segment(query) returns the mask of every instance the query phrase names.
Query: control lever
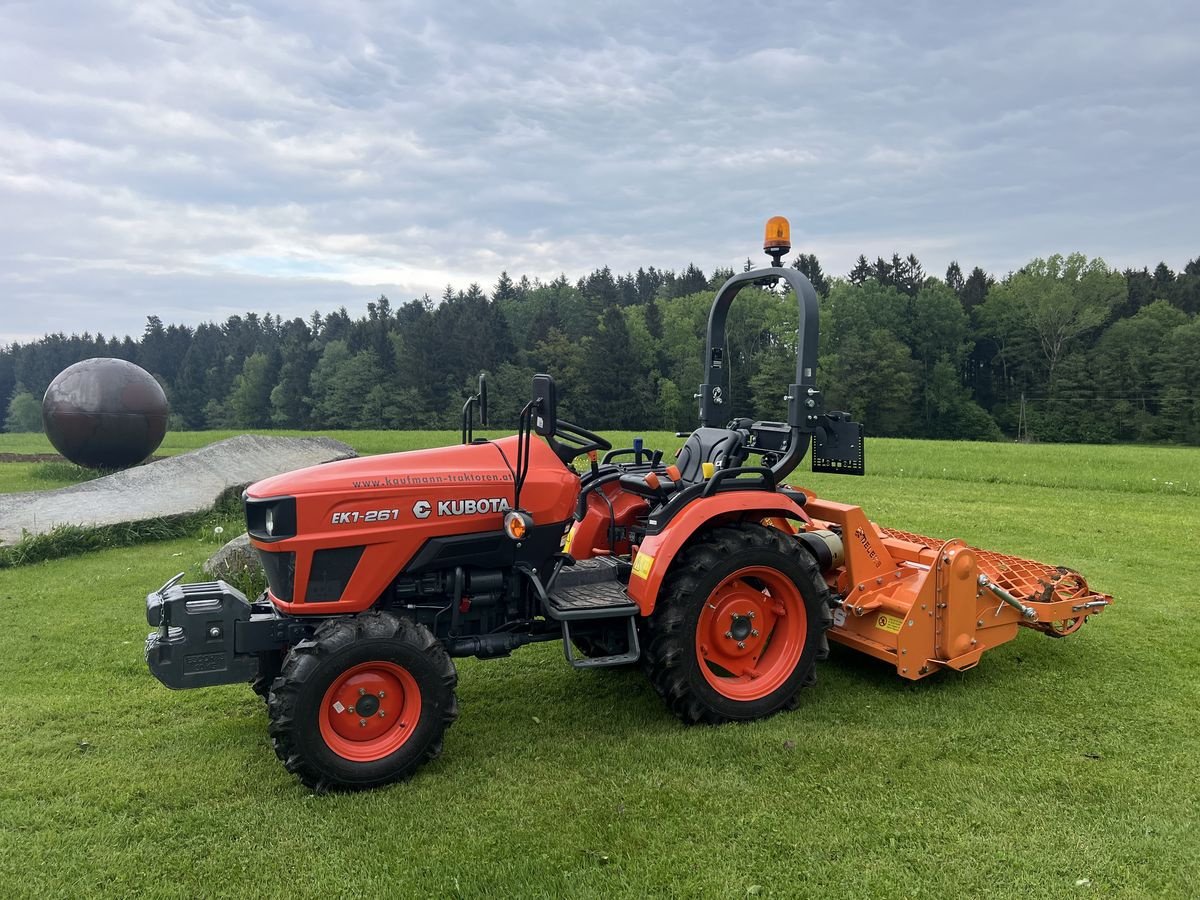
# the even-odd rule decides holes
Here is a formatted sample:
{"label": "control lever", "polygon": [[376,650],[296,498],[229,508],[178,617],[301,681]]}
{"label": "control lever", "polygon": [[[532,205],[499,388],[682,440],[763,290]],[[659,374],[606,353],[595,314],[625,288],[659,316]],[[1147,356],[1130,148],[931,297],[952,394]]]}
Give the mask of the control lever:
{"label": "control lever", "polygon": [[624,488],[634,493],[660,503],[664,501],[669,492],[675,488],[679,481],[664,479],[652,471],[643,476],[630,474],[622,474],[619,478],[619,484]]}

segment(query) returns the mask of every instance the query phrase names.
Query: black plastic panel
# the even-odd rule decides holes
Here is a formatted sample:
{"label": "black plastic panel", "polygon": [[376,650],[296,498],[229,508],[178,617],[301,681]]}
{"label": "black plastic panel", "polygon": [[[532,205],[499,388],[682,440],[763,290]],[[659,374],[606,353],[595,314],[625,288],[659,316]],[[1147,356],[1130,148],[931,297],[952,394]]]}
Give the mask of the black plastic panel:
{"label": "black plastic panel", "polygon": [[295,568],[295,552],[270,552],[259,549],[258,553],[266,574],[269,587],[272,595],[283,602],[291,602],[294,588]]}
{"label": "black plastic panel", "polygon": [[305,602],[334,602],[339,601],[364,551],[364,546],[349,547],[319,550],[314,553],[305,594]]}
{"label": "black plastic panel", "polygon": [[558,552],[568,523],[564,521],[534,526],[520,544],[512,540],[502,531],[474,533],[432,538],[427,541],[402,571],[407,575],[414,575],[429,571],[449,569],[459,566],[478,568],[503,569],[509,568],[516,562],[523,562],[535,567],[541,566]]}

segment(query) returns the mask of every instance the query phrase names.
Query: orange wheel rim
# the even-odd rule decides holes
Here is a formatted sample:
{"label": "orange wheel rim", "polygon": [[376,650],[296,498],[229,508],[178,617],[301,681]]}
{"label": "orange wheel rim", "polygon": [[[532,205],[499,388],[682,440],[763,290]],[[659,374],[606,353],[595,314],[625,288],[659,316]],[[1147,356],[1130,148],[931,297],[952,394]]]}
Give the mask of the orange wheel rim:
{"label": "orange wheel rim", "polygon": [[322,738],[334,753],[350,761],[371,762],[385,758],[405,744],[415,731],[421,712],[420,690],[413,676],[402,666],[389,662],[376,661],[357,665],[339,675],[326,691],[320,708],[319,725]]}
{"label": "orange wheel rim", "polygon": [[767,696],[782,686],[794,672],[803,652],[807,635],[807,616],[800,590],[786,575],[770,567],[754,566],[740,569],[725,577],[705,600],[696,628],[696,650],[699,667],[708,684],[725,697],[740,701],[756,700]]}

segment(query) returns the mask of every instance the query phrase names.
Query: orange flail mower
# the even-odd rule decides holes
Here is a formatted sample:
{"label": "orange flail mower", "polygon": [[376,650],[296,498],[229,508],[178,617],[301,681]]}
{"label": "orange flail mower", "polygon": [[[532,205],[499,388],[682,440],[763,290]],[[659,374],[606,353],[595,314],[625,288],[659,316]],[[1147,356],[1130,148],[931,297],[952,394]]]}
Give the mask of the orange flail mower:
{"label": "orange flail mower", "polygon": [[[700,422],[672,461],[641,443],[616,451],[605,438],[558,418],[554,379],[538,374],[514,436],[494,441],[473,438],[474,412],[486,423],[486,381],[463,408],[463,445],[342,461],[282,475],[252,485],[245,494],[247,529],[267,574],[268,589],[253,602],[224,582],[180,584],[178,577],[147,596],[147,661],[154,676],[173,689],[248,681],[267,702],[272,746],[288,770],[314,789],[367,789],[407,777],[442,750],[444,733],[457,717],[455,657],[503,658],[525,644],[561,640],[567,662],[580,669],[639,664],[670,711],[690,725],[756,719],[796,707],[832,640],[894,665],[901,678],[918,679],[943,669],[966,670],[1025,626],[1058,638],[1072,633],[1112,602],[1075,571],[879,526],[858,507],[827,500],[786,481],[810,450],[813,471],[863,475],[863,428],[845,413],[826,410],[816,380],[818,303],[808,278],[780,262],[791,247],[787,219],[770,219],[763,246],[773,265],[733,276],[718,292],[710,312],[699,401]],[[787,421],[753,421],[726,410],[725,324],[729,306],[742,288],[787,283],[798,306],[796,376],[786,393]]]}

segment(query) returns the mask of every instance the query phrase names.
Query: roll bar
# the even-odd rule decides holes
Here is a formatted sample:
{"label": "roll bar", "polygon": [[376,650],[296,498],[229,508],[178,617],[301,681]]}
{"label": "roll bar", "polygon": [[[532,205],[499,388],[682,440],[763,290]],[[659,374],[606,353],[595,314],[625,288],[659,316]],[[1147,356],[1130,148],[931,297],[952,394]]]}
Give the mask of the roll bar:
{"label": "roll bar", "polygon": [[787,449],[771,469],[777,481],[782,481],[804,458],[823,411],[821,394],[815,383],[818,352],[819,311],[816,291],[807,277],[800,271],[789,267],[771,266],[737,274],[727,280],[717,293],[708,318],[705,357],[701,363],[707,379],[699,386],[700,418],[702,427],[723,427],[733,416],[726,410],[722,375],[725,370],[726,322],[729,308],[737,294],[746,286],[783,279],[790,285],[798,305],[797,356],[795,382],[789,386],[787,393],[787,423],[791,432]]}

